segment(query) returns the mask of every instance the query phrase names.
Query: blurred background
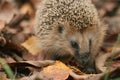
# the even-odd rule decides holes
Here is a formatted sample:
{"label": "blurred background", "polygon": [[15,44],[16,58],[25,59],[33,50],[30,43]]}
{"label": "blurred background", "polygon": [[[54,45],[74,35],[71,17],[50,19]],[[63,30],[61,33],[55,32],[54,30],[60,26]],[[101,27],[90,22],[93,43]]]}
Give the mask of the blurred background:
{"label": "blurred background", "polygon": [[[0,30],[5,34],[7,38],[12,39],[10,40],[16,43],[20,43],[24,42],[27,38],[33,34],[34,18],[37,7],[38,7],[41,0],[0,0]],[[116,37],[120,31],[120,0],[92,0],[96,7],[98,11],[100,17],[103,22],[109,27],[107,32],[108,36],[106,40],[111,39],[108,41],[113,42]],[[107,43],[110,45],[112,44]]]}

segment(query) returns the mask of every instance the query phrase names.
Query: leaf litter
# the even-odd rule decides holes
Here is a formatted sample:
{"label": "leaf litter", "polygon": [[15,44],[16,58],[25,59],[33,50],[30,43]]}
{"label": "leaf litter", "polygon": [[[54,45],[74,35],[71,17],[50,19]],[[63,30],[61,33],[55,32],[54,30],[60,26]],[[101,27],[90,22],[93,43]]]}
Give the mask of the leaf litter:
{"label": "leaf litter", "polygon": [[[117,43],[117,46],[113,46],[116,44],[117,38],[120,32],[120,5],[119,0],[92,0],[96,7],[100,16],[102,21],[106,24],[108,28],[105,40],[101,50],[102,56],[98,57],[98,62],[97,67],[100,71],[104,70],[103,71],[107,68],[109,70],[104,73],[92,74],[87,74],[83,72],[82,72],[80,68],[84,68],[84,66],[78,62],[74,59],[73,59],[67,64],[64,63],[60,61],[49,61],[36,60],[36,58],[39,54],[43,54],[38,52],[41,51],[37,45],[36,37],[35,39],[33,32],[34,20],[34,18],[36,9],[40,0],[1,0],[0,3],[0,58],[4,59],[8,64],[10,66],[14,73],[14,78],[17,80],[68,80],[107,80],[120,79],[120,74],[119,76],[120,70],[120,43]],[[10,80],[10,79],[3,68],[3,67],[0,63],[0,80]],[[112,56],[114,55],[112,54],[116,54],[115,57],[111,57]],[[43,57],[41,55],[39,58]],[[112,62],[111,59],[111,58],[112,58]]]}

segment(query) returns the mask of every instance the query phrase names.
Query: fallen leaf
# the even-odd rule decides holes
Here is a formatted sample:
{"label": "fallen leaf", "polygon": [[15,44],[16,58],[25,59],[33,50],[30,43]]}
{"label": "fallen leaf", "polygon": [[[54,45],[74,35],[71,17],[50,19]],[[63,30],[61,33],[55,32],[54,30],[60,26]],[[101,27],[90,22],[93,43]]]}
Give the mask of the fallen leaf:
{"label": "fallen leaf", "polygon": [[11,3],[13,2],[5,1],[1,4],[0,9],[0,20],[6,21],[7,23],[11,20],[15,13],[17,13],[17,12],[14,5]]}
{"label": "fallen leaf", "polygon": [[54,63],[54,61],[50,60],[45,60],[43,61],[22,61],[10,63],[8,64],[12,67],[16,67],[19,68],[24,67],[22,68],[29,67],[40,68],[50,65]]}
{"label": "fallen leaf", "polygon": [[25,47],[32,55],[35,55],[39,53],[40,51],[39,47],[38,46],[37,37],[33,36],[31,37],[23,43],[21,45]]}
{"label": "fallen leaf", "polygon": [[6,78],[6,76],[5,72],[0,72],[0,80],[4,78]]}
{"label": "fallen leaf", "polygon": [[43,69],[40,73],[41,74],[45,77],[49,79],[56,80],[66,80],[68,77],[70,72],[70,68],[66,66],[66,65],[59,61],[55,61],[57,62],[53,65],[51,65]]}
{"label": "fallen leaf", "polygon": [[20,9],[20,13],[24,14],[27,13],[31,16],[29,17],[34,17],[35,13],[35,12],[32,5],[28,2],[24,4]]}
{"label": "fallen leaf", "polygon": [[0,30],[2,30],[5,26],[5,21],[1,20],[0,21]]}

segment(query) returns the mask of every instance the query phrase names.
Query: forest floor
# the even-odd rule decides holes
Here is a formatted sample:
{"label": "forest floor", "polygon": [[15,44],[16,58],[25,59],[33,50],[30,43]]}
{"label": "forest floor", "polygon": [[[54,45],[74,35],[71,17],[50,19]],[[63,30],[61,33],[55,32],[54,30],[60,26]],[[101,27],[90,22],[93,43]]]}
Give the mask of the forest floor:
{"label": "forest floor", "polygon": [[[66,65],[60,61],[36,61],[36,56],[38,56],[39,50],[36,46],[35,37],[33,32],[34,22],[35,13],[40,1],[41,0],[0,0],[0,80],[120,80],[120,29],[120,1],[118,0],[92,0],[95,5],[97,9],[102,22],[104,23],[107,28],[106,35],[103,46],[102,47],[102,51],[105,55],[99,59],[102,65],[102,67],[104,66],[108,68],[108,71],[102,72],[104,73],[92,74],[87,74],[83,72],[75,66]],[[118,54],[113,57],[109,56],[112,53]]]}

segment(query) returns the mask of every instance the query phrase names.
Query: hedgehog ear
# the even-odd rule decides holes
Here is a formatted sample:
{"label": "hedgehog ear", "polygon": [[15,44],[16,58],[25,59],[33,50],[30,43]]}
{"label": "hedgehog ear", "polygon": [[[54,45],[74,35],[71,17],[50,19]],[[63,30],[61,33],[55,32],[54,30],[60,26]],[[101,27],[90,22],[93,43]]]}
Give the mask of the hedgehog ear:
{"label": "hedgehog ear", "polygon": [[59,33],[63,33],[64,29],[64,25],[60,24],[58,26],[58,31]]}

